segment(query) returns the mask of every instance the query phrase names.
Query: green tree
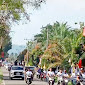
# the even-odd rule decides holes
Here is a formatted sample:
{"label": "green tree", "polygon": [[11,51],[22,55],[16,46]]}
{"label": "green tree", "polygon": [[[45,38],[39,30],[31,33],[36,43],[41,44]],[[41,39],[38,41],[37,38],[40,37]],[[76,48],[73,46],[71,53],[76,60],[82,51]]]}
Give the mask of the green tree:
{"label": "green tree", "polygon": [[23,61],[24,60],[24,56],[27,52],[27,49],[24,49],[17,57],[17,58],[19,61]]}
{"label": "green tree", "polygon": [[[40,58],[42,59],[42,65],[41,65],[43,68],[44,64],[45,64],[47,68],[54,67],[58,65],[59,65],[68,69],[70,66],[68,60],[69,62],[69,58],[71,58],[72,63],[77,63],[79,59],[79,55],[80,56],[84,53],[82,53],[82,49],[84,52],[85,49],[85,47],[83,44],[83,50],[81,46],[81,43],[84,43],[84,39],[82,35],[82,28],[78,29],[74,29],[68,26],[67,23],[61,23],[57,22],[52,25],[49,24],[41,29],[41,33],[34,36],[34,40],[30,42],[28,42],[28,46],[30,55],[30,62],[32,62],[32,65],[38,63],[37,64],[40,62],[37,63],[36,60],[38,60]],[[36,49],[35,46],[38,46]],[[40,56],[39,55],[40,53]]]}

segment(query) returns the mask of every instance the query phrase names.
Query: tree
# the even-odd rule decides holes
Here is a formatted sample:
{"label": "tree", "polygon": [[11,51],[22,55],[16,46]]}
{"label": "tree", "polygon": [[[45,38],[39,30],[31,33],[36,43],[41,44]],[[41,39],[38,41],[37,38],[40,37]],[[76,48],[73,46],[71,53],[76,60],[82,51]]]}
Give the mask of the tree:
{"label": "tree", "polygon": [[[2,51],[3,47],[6,52],[8,49],[7,50],[7,44],[9,49],[12,47],[8,45],[11,44],[7,39],[9,39],[6,37],[8,37],[10,32],[11,24],[14,22],[19,23],[17,22],[24,18],[26,21],[26,19],[29,20],[29,16],[25,8],[26,5],[27,7],[28,3],[30,7],[31,6],[35,8],[37,8],[41,6],[41,3],[45,2],[45,0],[31,0],[33,1],[29,0],[0,0],[0,48]],[[4,48],[5,45],[6,47]]]}
{"label": "tree", "polygon": [[[36,34],[34,37],[34,40],[30,41],[29,40],[27,45],[29,50],[29,61],[31,65],[38,65],[39,63],[39,58],[43,61],[41,63],[42,68],[45,64],[47,68],[54,67],[58,66],[59,65],[63,67],[68,69],[70,66],[69,61],[68,63],[69,59],[70,58],[71,58],[71,62],[75,64],[76,63],[77,63],[79,59],[82,55],[85,50],[85,45],[83,44],[82,46],[81,43],[84,43],[85,40],[82,35],[82,28],[80,29],[73,29],[66,24],[68,23],[61,23],[57,22],[52,25],[48,24],[47,26],[43,27],[42,26],[41,32],[40,34]],[[48,46],[47,44],[48,42]],[[82,47],[83,45],[83,49]]]}
{"label": "tree", "polygon": [[25,49],[18,55],[17,59],[20,61],[23,61],[24,59],[25,54],[26,56],[27,50],[28,49]]}
{"label": "tree", "polygon": [[27,0],[0,0],[0,37],[6,36],[6,33],[7,35],[10,31],[12,21],[13,22],[17,22],[24,18],[26,21],[26,19],[29,20],[29,15],[28,15],[26,10],[24,6],[27,6],[25,5],[29,4],[34,7],[38,7],[42,4],[41,3],[45,2],[45,0],[31,0],[33,1]]}
{"label": "tree", "polygon": [[34,65],[38,66],[40,59],[40,58],[43,53],[43,52],[40,47],[38,43],[33,50],[32,48],[32,52],[31,50],[29,57],[29,62],[30,60],[29,65],[31,62],[33,66]]}
{"label": "tree", "polygon": [[[8,26],[8,24],[10,25],[10,24],[12,21],[18,21],[18,20],[21,20],[21,16],[23,16],[25,18],[26,17],[28,20],[29,18],[28,15],[24,7],[24,5],[30,4],[31,5],[35,7],[39,7],[41,5],[41,3],[45,2],[45,0],[32,0],[31,2],[30,0],[0,0],[0,9],[1,11],[0,11],[0,24],[2,25],[3,23],[5,26],[7,25]],[[10,22],[8,23],[8,22]]]}
{"label": "tree", "polygon": [[[67,63],[68,63],[69,58],[71,58],[73,63],[74,63],[78,62],[78,58],[76,52],[75,54],[76,49],[79,45],[81,43],[82,37],[82,32],[81,30],[83,29],[76,29],[72,30],[68,25],[67,27],[67,23],[63,23],[61,24],[57,22],[52,25],[50,25],[50,24],[43,28],[42,27],[41,34],[36,35],[35,38],[38,42],[39,43],[41,43],[41,49],[45,46],[46,48],[47,36],[46,30],[48,27],[48,31],[49,43],[48,48],[46,49],[44,49],[44,54],[42,55],[46,57],[43,57],[45,61],[45,59],[47,60],[49,64],[48,66],[55,66],[59,64],[61,64],[64,62],[62,60],[60,62],[59,59],[58,61],[54,61],[56,63],[52,63],[54,62],[50,60],[54,60],[52,59],[56,60],[58,59],[56,59],[54,57],[54,55],[58,56],[57,58],[60,57],[58,58],[63,59],[65,62],[65,58]],[[56,44],[58,45],[53,47],[53,43],[54,45]],[[47,49],[49,48],[50,46],[50,49]],[[57,62],[59,61],[59,63]]]}
{"label": "tree", "polygon": [[10,42],[7,44],[6,44],[3,50],[3,51],[7,53],[12,47],[12,43]]}

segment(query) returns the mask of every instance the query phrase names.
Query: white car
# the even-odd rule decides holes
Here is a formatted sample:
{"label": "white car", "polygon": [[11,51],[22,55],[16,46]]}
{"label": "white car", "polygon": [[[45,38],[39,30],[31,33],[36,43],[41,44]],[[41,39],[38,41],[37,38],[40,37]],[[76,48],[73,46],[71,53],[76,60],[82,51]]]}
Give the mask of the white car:
{"label": "white car", "polygon": [[24,81],[24,67],[22,66],[13,66],[10,68],[9,75],[10,79],[12,80],[14,78],[22,78]]}

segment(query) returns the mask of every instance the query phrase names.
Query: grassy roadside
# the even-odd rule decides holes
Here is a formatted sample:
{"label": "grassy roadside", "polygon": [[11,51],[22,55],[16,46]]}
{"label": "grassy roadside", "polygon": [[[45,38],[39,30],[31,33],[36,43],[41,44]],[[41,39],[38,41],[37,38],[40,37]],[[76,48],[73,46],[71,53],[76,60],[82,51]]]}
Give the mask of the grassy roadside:
{"label": "grassy roadside", "polygon": [[1,68],[0,69],[0,85],[2,82],[3,78],[3,74]]}

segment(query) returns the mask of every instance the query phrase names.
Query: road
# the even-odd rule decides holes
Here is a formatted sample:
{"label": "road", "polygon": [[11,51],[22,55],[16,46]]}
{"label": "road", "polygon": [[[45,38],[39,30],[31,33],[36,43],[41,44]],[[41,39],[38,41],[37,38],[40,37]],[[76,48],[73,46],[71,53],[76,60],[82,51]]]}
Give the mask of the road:
{"label": "road", "polygon": [[[18,79],[10,80],[9,76],[9,72],[4,68],[2,68],[4,79],[3,84],[1,85],[27,85],[24,80],[19,80],[21,79],[16,80]],[[41,81],[38,79],[34,78],[34,80],[31,85],[48,85],[47,82]]]}

